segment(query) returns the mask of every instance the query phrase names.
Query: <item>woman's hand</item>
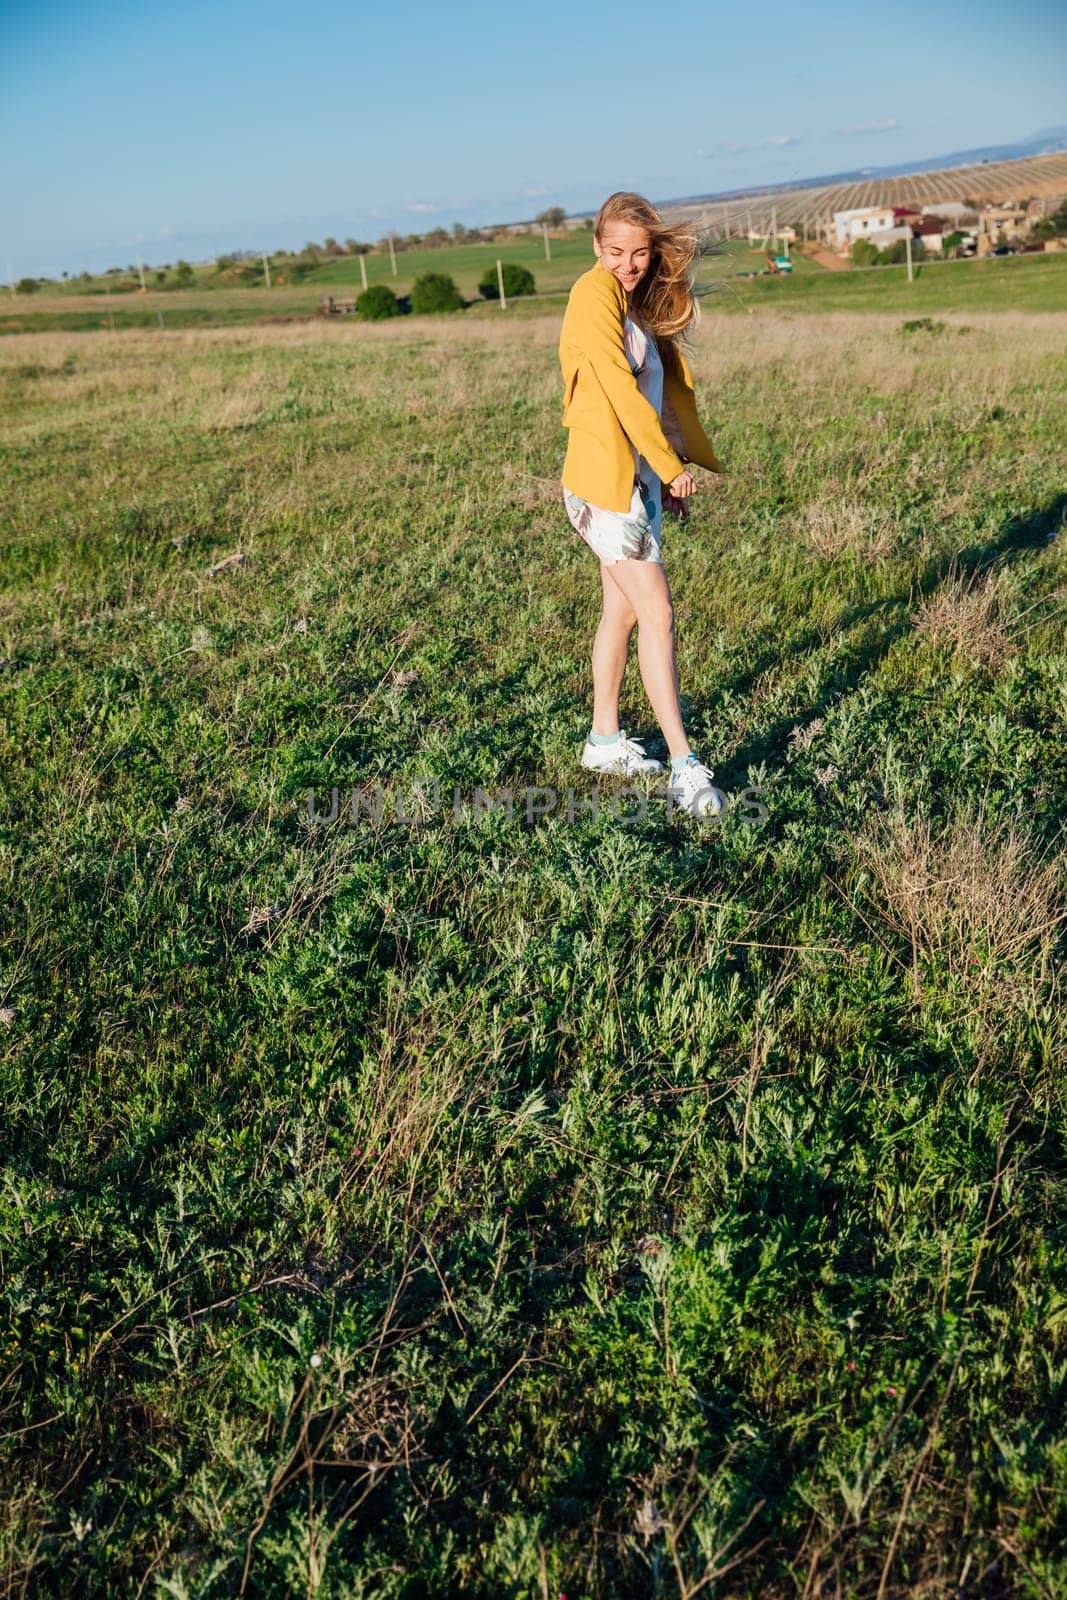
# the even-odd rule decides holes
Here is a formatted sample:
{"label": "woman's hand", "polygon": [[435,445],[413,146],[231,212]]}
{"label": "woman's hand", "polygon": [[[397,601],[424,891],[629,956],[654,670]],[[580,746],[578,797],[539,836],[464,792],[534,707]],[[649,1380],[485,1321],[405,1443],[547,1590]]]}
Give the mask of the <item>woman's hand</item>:
{"label": "woman's hand", "polygon": [[668,485],[663,486],[662,503],[664,513],[672,516],[680,522],[688,521],[690,513],[687,497],[695,491],[695,481],[692,474],[687,469]]}

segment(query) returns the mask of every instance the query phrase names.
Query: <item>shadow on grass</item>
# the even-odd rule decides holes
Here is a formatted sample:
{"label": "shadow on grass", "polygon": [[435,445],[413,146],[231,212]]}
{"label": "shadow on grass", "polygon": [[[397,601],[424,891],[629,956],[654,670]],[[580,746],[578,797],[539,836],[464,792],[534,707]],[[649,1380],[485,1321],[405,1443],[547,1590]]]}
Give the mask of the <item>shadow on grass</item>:
{"label": "shadow on grass", "polygon": [[[796,723],[824,713],[834,700],[858,688],[867,676],[880,665],[898,639],[914,630],[912,614],[916,605],[933,594],[951,574],[970,582],[1018,559],[1026,552],[1046,547],[1058,534],[1067,518],[1067,493],[1060,493],[1039,509],[1008,520],[995,539],[931,558],[907,592],[847,609],[838,623],[842,631],[861,629],[872,623],[874,635],[852,650],[844,649],[829,669],[807,708],[779,718],[744,741],[720,768],[729,780],[764,762],[777,763],[782,758],[786,739]],[[723,686],[734,695],[746,692],[763,673],[785,660],[801,660],[824,644],[822,631],[808,628],[785,649],[766,648],[753,666]],[[710,731],[714,729],[715,707],[695,714]]]}

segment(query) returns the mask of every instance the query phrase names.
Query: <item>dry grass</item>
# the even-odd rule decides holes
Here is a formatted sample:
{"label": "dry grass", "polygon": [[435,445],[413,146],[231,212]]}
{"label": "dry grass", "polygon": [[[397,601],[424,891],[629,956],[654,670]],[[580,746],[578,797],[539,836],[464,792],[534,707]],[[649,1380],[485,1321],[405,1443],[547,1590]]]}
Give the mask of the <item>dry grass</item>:
{"label": "dry grass", "polygon": [[913,622],[919,633],[965,657],[973,663],[997,670],[1017,651],[1016,629],[1013,625],[1017,581],[1011,568],[1000,568],[988,573],[965,574],[953,563],[945,582],[931,595],[924,598],[914,613]]}
{"label": "dry grass", "polygon": [[800,535],[802,542],[811,553],[823,559],[832,559],[849,552],[866,561],[878,560],[889,554],[894,546],[896,538],[892,514],[879,507],[848,498],[837,500],[819,499],[807,505]]}
{"label": "dry grass", "polygon": [[984,799],[936,827],[925,814],[908,818],[901,807],[874,815],[854,841],[855,854],[865,874],[867,898],[881,920],[909,943],[912,1001],[938,1009],[945,1001],[969,1017],[979,1066],[987,1059],[1008,1025],[1022,1017],[1054,1017],[1060,986],[1057,950],[1067,916],[1067,853],[1062,846],[1040,849],[1018,820],[988,817]]}

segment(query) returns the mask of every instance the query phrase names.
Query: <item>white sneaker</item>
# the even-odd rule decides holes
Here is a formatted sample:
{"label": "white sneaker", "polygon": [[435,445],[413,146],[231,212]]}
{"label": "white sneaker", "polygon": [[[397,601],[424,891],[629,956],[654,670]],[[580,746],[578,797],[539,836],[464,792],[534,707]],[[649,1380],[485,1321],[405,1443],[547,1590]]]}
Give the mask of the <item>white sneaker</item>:
{"label": "white sneaker", "polygon": [[721,790],[715,787],[712,781],[714,772],[696,759],[685,764],[677,777],[672,779],[667,790],[675,807],[684,810],[696,818],[704,820],[720,815],[725,808],[726,802]]}
{"label": "white sneaker", "polygon": [[647,757],[641,743],[635,739],[628,738],[624,730],[620,730],[620,739],[607,745],[596,745],[587,740],[584,746],[581,759],[582,766],[593,770],[630,776],[643,772],[655,772],[663,770],[663,762]]}

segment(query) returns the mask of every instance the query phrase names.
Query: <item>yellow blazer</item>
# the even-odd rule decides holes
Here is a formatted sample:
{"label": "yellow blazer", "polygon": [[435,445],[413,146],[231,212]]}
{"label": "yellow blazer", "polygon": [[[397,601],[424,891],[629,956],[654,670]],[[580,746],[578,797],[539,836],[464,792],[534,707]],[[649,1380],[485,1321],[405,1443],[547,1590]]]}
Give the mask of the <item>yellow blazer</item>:
{"label": "yellow blazer", "polygon": [[690,461],[720,473],[725,471],[698,418],[692,374],[683,352],[677,349],[678,365],[664,357],[664,414],[672,410],[685,447],[682,455],[673,447],[653,406],[641,392],[624,347],[624,321],[627,309],[626,290],[598,259],[572,286],[562,326],[559,353],[564,383],[562,420],[569,436],[561,483],[590,503],[618,512],[630,509],[635,474],[632,445],[666,484],[672,482]]}

